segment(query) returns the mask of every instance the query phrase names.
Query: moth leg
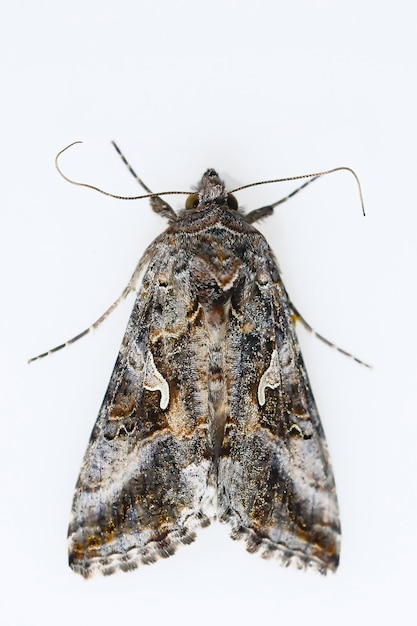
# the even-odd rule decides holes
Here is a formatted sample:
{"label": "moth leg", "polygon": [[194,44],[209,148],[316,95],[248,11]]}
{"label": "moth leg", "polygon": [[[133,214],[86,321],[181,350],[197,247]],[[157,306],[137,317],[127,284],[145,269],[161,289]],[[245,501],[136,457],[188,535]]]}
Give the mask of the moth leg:
{"label": "moth leg", "polygon": [[356,362],[370,369],[372,366],[365,362],[361,360],[352,354],[339,347],[335,344],[320,334],[315,331],[309,323],[305,320],[291,302],[290,304],[292,312],[292,317],[295,324],[298,320],[303,325],[305,329],[311,333],[318,339],[324,343],[328,346],[336,350],[346,356],[352,359]]}
{"label": "moth leg", "polygon": [[319,178],[319,175],[308,180],[289,194],[274,203],[262,207],[249,212],[249,213],[244,216],[245,222],[252,223],[259,220],[269,216],[273,213],[273,209],[277,206],[284,203],[295,195],[311,183]]}
{"label": "moth leg", "polygon": [[150,199],[151,206],[154,212],[171,221],[175,220],[177,219],[177,215],[173,208],[165,201],[161,198],[157,196],[152,196]]}
{"label": "moth leg", "polygon": [[94,330],[103,322],[132,291],[136,291],[136,286],[140,275],[145,265],[147,264],[152,253],[152,245],[151,245],[140,260],[127,285],[121,294],[103,314],[89,327],[77,335],[63,343],[43,353],[29,359],[28,363],[41,359],[74,343]]}
{"label": "moth leg", "polygon": [[[153,211],[166,218],[171,221],[177,218],[177,215],[170,205],[159,197],[154,195],[150,200]],[[133,169],[117,145],[113,140],[112,144],[129,171],[139,184],[147,193],[152,194],[152,190],[143,182]]]}

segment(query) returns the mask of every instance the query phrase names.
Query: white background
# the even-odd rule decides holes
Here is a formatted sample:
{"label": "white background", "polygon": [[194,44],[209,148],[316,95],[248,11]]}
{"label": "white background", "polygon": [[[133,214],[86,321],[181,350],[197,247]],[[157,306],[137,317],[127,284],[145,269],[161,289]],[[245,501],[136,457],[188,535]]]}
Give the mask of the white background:
{"label": "white background", "polygon": [[[417,375],[416,358],[416,99],[417,5],[413,0],[200,1],[18,0],[4,4],[0,26],[1,100],[1,175],[1,424],[1,584],[0,621],[1,625],[226,624],[415,624]],[[62,342],[91,324],[121,292],[145,247],[165,227],[146,202],[121,202],[66,183],[54,170],[53,157],[63,146],[79,138],[85,141],[61,159],[66,174],[123,195],[141,192],[108,142],[116,138],[134,167],[153,190],[190,189],[208,166],[217,168],[231,186],[267,178],[301,174],[343,165],[354,167],[362,182],[368,217],[362,218],[355,180],[347,173],[334,174],[315,183],[260,226],[279,258],[285,282],[294,303],[316,330],[375,366],[369,371],[331,350],[300,329],[299,336],[332,455],[342,515],[343,541],[340,571],[326,577],[285,568],[250,555],[219,524],[201,532],[197,541],[167,560],[131,573],[86,581],[72,572],[66,564],[66,531],[72,494],[80,463],[117,354],[133,300],[124,304],[96,333],[52,357],[27,366],[26,359]],[[281,197],[295,186],[277,185],[239,194],[240,203],[251,209]],[[174,208],[181,206],[182,197],[171,199]]]}

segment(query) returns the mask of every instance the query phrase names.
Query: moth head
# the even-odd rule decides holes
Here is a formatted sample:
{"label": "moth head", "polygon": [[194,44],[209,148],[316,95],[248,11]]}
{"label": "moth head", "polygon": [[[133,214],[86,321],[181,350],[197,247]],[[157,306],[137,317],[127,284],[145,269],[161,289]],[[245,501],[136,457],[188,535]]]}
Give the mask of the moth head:
{"label": "moth head", "polygon": [[226,209],[234,211],[238,211],[238,203],[235,197],[226,191],[224,182],[219,177],[217,173],[214,169],[208,169],[204,174],[200,182],[197,192],[189,195],[186,201],[186,210],[202,210],[208,205],[214,205],[222,206]]}

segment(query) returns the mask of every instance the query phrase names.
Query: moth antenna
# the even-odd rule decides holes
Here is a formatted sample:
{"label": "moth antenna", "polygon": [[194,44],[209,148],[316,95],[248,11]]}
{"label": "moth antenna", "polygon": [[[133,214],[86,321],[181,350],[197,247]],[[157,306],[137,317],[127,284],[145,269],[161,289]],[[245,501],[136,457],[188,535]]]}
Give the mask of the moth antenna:
{"label": "moth antenna", "polygon": [[[314,173],[294,176],[277,179],[275,179],[260,181],[239,187],[231,191],[230,193],[234,194],[239,191],[256,186],[281,182],[285,182],[308,178],[314,180],[320,177],[340,171],[348,171],[353,175],[356,181],[359,193],[363,216],[365,216],[365,208],[361,184],[358,176],[354,170],[345,166],[341,166],[332,169]],[[296,192],[303,187],[301,187],[294,192]],[[281,200],[285,202],[285,199]]]}
{"label": "moth antenna", "polygon": [[[101,189],[93,185],[73,180],[64,174],[59,165],[59,160],[62,154],[75,145],[84,143],[81,141],[75,141],[59,151],[55,158],[55,165],[58,172],[67,182],[79,186],[91,189],[105,195],[116,199],[127,200],[135,200],[156,197],[163,195],[190,195],[191,191],[169,191],[157,193],[153,193],[151,192],[143,195],[135,196],[123,196],[111,193]],[[140,181],[142,186],[147,190],[148,188]]]}

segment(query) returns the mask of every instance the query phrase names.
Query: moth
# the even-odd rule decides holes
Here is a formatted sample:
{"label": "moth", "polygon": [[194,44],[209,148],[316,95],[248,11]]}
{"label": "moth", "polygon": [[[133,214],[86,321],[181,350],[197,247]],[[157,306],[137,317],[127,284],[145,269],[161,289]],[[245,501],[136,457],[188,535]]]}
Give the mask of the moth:
{"label": "moth", "polygon": [[232,539],[242,540],[248,551],[302,568],[313,568],[324,574],[339,567],[340,525],[335,483],[324,434],[295,331],[295,320],[300,318],[285,290],[275,256],[262,234],[252,224],[271,213],[273,205],[244,214],[214,169],[206,170],[195,193],[189,194],[184,209],[177,213],[160,196],[151,196],[152,209],[169,220],[168,227],[146,250],[129,284],[146,268],[104,400],[90,438],[76,487],[68,533],[70,567],[87,578],[97,572],[107,575],[119,570],[127,571],[173,554],[179,545],[192,543],[199,528],[207,526],[216,519],[229,525]]}

